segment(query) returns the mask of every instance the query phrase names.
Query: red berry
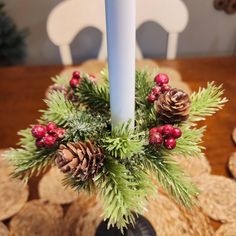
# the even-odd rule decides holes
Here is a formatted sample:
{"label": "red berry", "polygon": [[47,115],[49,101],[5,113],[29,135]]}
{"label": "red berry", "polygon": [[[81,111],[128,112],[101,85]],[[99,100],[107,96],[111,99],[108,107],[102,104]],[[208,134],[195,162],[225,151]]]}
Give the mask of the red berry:
{"label": "red berry", "polygon": [[161,134],[159,133],[155,133],[157,134],[150,135],[149,139],[149,143],[155,145],[161,145],[163,141],[163,138]]}
{"label": "red berry", "polygon": [[172,136],[173,130],[173,126],[169,124],[167,124],[163,126],[163,132],[162,132],[165,137],[169,137]]}
{"label": "red berry", "polygon": [[55,131],[55,137],[60,140],[61,139],[63,138],[65,134],[65,130],[62,128],[57,128]]}
{"label": "red berry", "polygon": [[156,101],[156,96],[155,95],[151,93],[152,94],[149,94],[147,99],[149,103],[154,103],[155,99]]}
{"label": "red berry", "polygon": [[168,84],[163,84],[161,88],[161,92],[163,93],[169,91],[171,88],[172,87]]}
{"label": "red berry", "polygon": [[171,138],[165,139],[164,144],[165,148],[169,149],[170,150],[175,148],[176,146],[176,141],[173,137],[169,137]]}
{"label": "red berry", "polygon": [[57,125],[53,122],[49,122],[46,127],[47,128],[47,132],[50,133],[56,132],[54,131],[57,129]]}
{"label": "red berry", "polygon": [[31,131],[33,136],[36,138],[43,138],[46,134],[46,127],[42,125],[34,125]]}
{"label": "red berry", "polygon": [[159,86],[156,86],[152,88],[152,94],[156,95],[154,96],[159,96],[161,93],[161,89],[163,89]]}
{"label": "red berry", "polygon": [[158,133],[163,134],[163,130],[164,126],[161,126],[157,128],[157,132],[160,132]]}
{"label": "red berry", "polygon": [[80,81],[78,78],[72,78],[70,81],[70,86],[73,88],[77,87],[79,85]]}
{"label": "red berry", "polygon": [[162,86],[163,84],[167,84],[169,82],[169,78],[166,74],[160,73],[154,78],[154,82],[155,81],[157,85]]}
{"label": "red berry", "polygon": [[158,128],[156,127],[154,127],[149,130],[149,135],[153,135],[157,133],[158,132]]}
{"label": "red berry", "polygon": [[46,147],[50,148],[51,147],[55,144],[56,140],[56,137],[55,137],[51,135],[46,135],[44,138],[44,142]]}
{"label": "red berry", "polygon": [[182,131],[178,128],[174,128],[172,132],[172,137],[174,137],[176,139],[180,138],[182,135]]}
{"label": "red berry", "polygon": [[40,139],[37,139],[35,143],[38,148],[46,147],[45,146],[44,139],[42,138],[38,138]]}
{"label": "red berry", "polygon": [[80,77],[80,72],[78,71],[74,71],[72,75],[74,77],[72,78],[76,78],[79,79]]}

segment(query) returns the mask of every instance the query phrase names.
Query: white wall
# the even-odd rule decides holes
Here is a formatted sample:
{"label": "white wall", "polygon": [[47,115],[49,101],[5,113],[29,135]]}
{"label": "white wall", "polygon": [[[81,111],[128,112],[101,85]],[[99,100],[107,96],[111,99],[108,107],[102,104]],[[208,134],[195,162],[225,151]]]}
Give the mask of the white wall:
{"label": "white wall", "polygon": [[[178,52],[179,57],[209,56],[224,55],[231,55],[235,54],[236,46],[236,13],[232,15],[228,15],[223,12],[217,11],[213,8],[213,0],[183,0],[187,6],[190,14],[190,20],[188,25],[184,32],[180,35],[179,41]],[[28,64],[57,64],[61,63],[58,49],[49,40],[46,33],[46,19],[51,9],[61,1],[59,0],[4,0],[7,12],[15,21],[19,28],[27,28],[31,31],[27,41],[28,45],[28,56],[26,62]],[[137,32],[137,39],[146,57],[163,58],[165,54],[167,35],[159,25],[149,22],[141,26]],[[80,33],[73,42],[72,47],[75,64],[88,58],[94,58],[97,54],[101,40],[101,33],[97,30],[89,28]],[[77,16],[71,16],[79,18],[79,12]]]}

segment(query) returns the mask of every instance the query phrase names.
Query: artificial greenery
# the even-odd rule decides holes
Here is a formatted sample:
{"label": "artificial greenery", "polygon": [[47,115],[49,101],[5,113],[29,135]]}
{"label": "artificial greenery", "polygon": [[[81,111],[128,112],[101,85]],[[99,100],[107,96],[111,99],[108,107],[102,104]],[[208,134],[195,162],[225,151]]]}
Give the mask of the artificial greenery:
{"label": "artificial greenery", "polygon": [[27,36],[27,31],[25,30],[18,30],[12,19],[6,14],[4,8],[4,4],[0,2],[0,66],[4,66],[13,65],[18,63],[22,63],[25,57],[26,53],[25,51],[26,47],[25,37]]}
{"label": "artificial greenery", "polygon": [[161,125],[162,121],[158,119],[155,108],[152,104],[148,103],[146,98],[153,85],[152,78],[154,74],[143,71],[136,71],[136,110],[135,129],[131,128],[130,123],[120,125],[112,129],[110,123],[109,96],[109,85],[106,71],[101,72],[105,82],[99,84],[89,79],[89,75],[83,73],[79,86],[75,88],[70,88],[68,80],[57,77],[52,80],[58,85],[66,86],[78,98],[76,104],[69,100],[63,93],[54,91],[46,100],[47,109],[41,111],[43,116],[38,121],[43,124],[54,122],[59,126],[64,128],[66,132],[65,137],[52,148],[39,149],[35,145],[35,141],[31,134],[30,128],[20,132],[21,137],[19,149],[12,149],[5,154],[15,167],[13,176],[27,179],[34,174],[40,173],[49,165],[54,163],[59,145],[74,142],[91,140],[102,149],[105,156],[103,166],[97,175],[91,179],[83,181],[69,173],[65,174],[64,184],[71,187],[77,191],[83,190],[96,192],[102,199],[104,206],[104,218],[109,219],[109,225],[116,225],[122,230],[130,223],[134,223],[136,213],[142,213],[149,196],[156,196],[156,184],[161,187],[167,192],[178,202],[186,206],[190,207],[198,190],[175,161],[176,154],[192,158],[201,157],[203,149],[202,142],[203,133],[206,127],[197,127],[194,122],[201,120],[221,109],[227,99],[222,97],[223,93],[221,86],[217,86],[213,83],[209,83],[206,88],[202,88],[190,95],[191,105],[189,120],[176,124],[182,131],[183,135],[178,139],[176,149],[168,150],[160,146],[149,145],[148,136],[149,129]]}

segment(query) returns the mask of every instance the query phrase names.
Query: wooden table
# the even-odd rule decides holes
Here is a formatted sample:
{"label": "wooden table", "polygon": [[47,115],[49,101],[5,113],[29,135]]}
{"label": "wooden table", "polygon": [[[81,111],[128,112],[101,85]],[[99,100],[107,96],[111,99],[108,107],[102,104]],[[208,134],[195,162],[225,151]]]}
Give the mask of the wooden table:
{"label": "wooden table", "polygon": [[[231,133],[236,124],[236,57],[223,57],[221,58],[187,59],[170,60],[157,60],[159,66],[166,66],[178,70],[181,74],[184,81],[188,82],[191,88],[195,90],[200,86],[205,86],[207,81],[215,80],[217,84],[224,83],[225,94],[230,100],[223,110],[219,112],[213,117],[209,118],[205,123],[208,127],[204,140],[204,144],[206,147],[206,154],[211,164],[214,174],[227,175],[227,171],[226,166],[229,155],[236,150],[231,138]],[[46,89],[51,83],[50,77],[59,73],[64,68],[61,66],[36,66],[32,67],[12,67],[0,69],[0,115],[1,119],[0,126],[0,138],[1,136],[0,148],[7,148],[10,146],[14,146],[18,139],[16,132],[21,129],[28,127],[29,124],[33,124],[39,116],[38,110],[45,107],[42,100]]]}

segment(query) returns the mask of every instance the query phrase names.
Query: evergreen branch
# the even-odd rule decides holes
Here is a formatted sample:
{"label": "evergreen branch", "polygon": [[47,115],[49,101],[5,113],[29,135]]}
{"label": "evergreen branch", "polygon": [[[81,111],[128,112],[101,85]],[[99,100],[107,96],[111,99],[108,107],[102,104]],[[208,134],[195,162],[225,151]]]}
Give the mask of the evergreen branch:
{"label": "evergreen branch", "polygon": [[76,117],[74,117],[68,121],[67,130],[65,139],[68,140],[76,142],[80,140],[83,140],[90,139],[99,141],[100,137],[104,135],[107,131],[108,123],[110,121],[99,115],[95,116],[85,111],[80,111]]}
{"label": "evergreen branch", "polygon": [[35,140],[31,133],[31,128],[30,128],[23,130],[18,133],[21,137],[19,143],[20,146],[21,144],[21,148],[15,149],[10,149],[9,151],[5,152],[5,158],[13,165],[15,169],[13,174],[12,172],[12,177],[18,177],[22,178],[27,181],[30,177],[34,175],[38,175],[44,171],[51,164],[54,159],[55,152],[57,148],[56,145],[54,148],[48,149],[37,149],[35,145]]}
{"label": "evergreen branch", "polygon": [[129,158],[136,154],[141,153],[143,149],[144,142],[143,135],[144,137],[144,132],[135,133],[135,131],[131,128],[130,127],[130,122],[128,122],[128,123],[120,125],[112,129],[110,138],[109,136],[103,139],[103,146],[106,151],[112,156],[123,159],[124,158]]}
{"label": "evergreen branch", "polygon": [[44,102],[47,104],[48,108],[47,110],[40,110],[43,114],[41,118],[41,121],[44,122],[48,122],[52,121],[56,123],[58,125],[65,125],[71,117],[75,116],[77,113],[76,109],[71,101],[67,100],[64,95],[63,93],[54,91],[56,92],[50,93],[49,98]]}
{"label": "evergreen branch", "polygon": [[150,79],[149,81],[150,74],[146,71],[148,70],[144,70],[142,71],[136,71],[136,87],[135,89],[136,93],[136,97],[135,99],[137,108],[138,107],[149,107],[149,105],[147,102],[147,97],[150,92],[153,85],[153,83]]}
{"label": "evergreen branch", "polygon": [[30,150],[31,148],[31,150],[35,148],[35,139],[32,135],[31,130],[31,128],[27,128],[27,129],[22,130],[18,132],[18,135],[21,136],[20,141],[19,139],[18,146],[19,144],[22,148]]}
{"label": "evergreen branch", "polygon": [[210,116],[214,114],[217,111],[223,108],[224,104],[228,101],[226,97],[221,98],[224,92],[222,89],[222,85],[218,86],[215,85],[214,82],[210,82],[212,83],[208,83],[206,88],[200,88],[198,92],[194,92],[191,96],[191,100],[192,102],[190,112],[189,121],[193,122],[196,121],[205,120],[204,116]]}
{"label": "evergreen branch", "polygon": [[145,152],[146,157],[146,161],[144,161],[144,165],[145,165],[147,169],[151,170],[151,173],[153,173],[161,187],[174,198],[177,202],[182,204],[187,207],[191,206],[193,201],[193,197],[198,194],[198,190],[196,187],[184,173],[178,165],[173,161],[167,158],[160,157],[160,154],[157,154],[155,150],[148,148]]}
{"label": "evergreen branch", "polygon": [[73,176],[73,174],[68,173],[70,174],[65,174],[65,176],[63,180],[62,179],[62,183],[66,188],[69,187],[78,192],[80,192],[82,190],[89,191],[87,192],[92,192],[94,189],[94,183],[91,181],[90,180],[86,181],[81,181],[81,179],[79,179]]}
{"label": "evergreen branch", "polygon": [[64,76],[60,75],[56,75],[56,76],[51,78],[51,80],[57,85],[64,86],[68,87],[66,86],[69,86],[69,81],[68,76],[67,78],[64,74]]}
{"label": "evergreen branch", "polygon": [[17,178],[18,177],[24,179],[25,181],[29,181],[27,180],[34,175],[39,175],[39,174],[44,172],[49,165],[51,165],[53,160],[55,150],[45,150],[33,150],[21,148],[17,149],[12,149],[6,152],[4,156],[15,168],[14,173],[12,173],[12,177]]}
{"label": "evergreen branch", "polygon": [[163,155],[180,155],[188,157],[199,157],[204,156],[202,152],[205,148],[201,145],[203,136],[206,129],[206,126],[199,128],[200,129],[195,128],[191,128],[187,125],[185,125],[181,127],[182,132],[182,136],[178,139],[177,140],[177,144],[175,149],[171,150],[164,149],[162,150]]}
{"label": "evergreen branch", "polygon": [[85,78],[81,81],[80,85],[76,91],[76,96],[78,96],[81,103],[89,107],[91,111],[101,112],[101,114],[105,114],[109,112],[109,90],[107,86],[106,85],[102,85],[98,86],[93,82]]}
{"label": "evergreen branch", "polygon": [[145,108],[140,108],[136,109],[136,120],[135,118],[136,124],[136,128],[139,130],[146,130],[152,127],[159,126],[159,121],[157,120],[156,111],[154,107],[155,106],[151,106],[151,107],[147,109]]}
{"label": "evergreen branch", "polygon": [[143,210],[143,202],[146,199],[141,200],[139,193],[139,191],[136,191],[136,180],[131,176],[129,176],[128,171],[125,166],[117,162],[116,160],[107,158],[105,163],[104,170],[101,174],[94,178],[95,185],[102,200],[103,200],[104,212],[105,219],[108,219],[108,228],[111,224],[112,226],[116,225],[122,232],[124,228],[126,228],[129,223],[134,223],[135,218],[132,212],[138,213]]}

